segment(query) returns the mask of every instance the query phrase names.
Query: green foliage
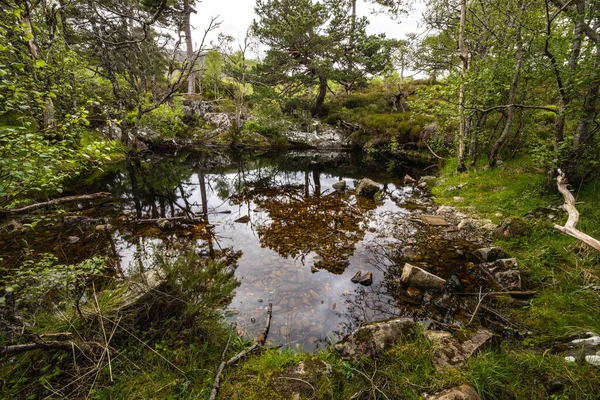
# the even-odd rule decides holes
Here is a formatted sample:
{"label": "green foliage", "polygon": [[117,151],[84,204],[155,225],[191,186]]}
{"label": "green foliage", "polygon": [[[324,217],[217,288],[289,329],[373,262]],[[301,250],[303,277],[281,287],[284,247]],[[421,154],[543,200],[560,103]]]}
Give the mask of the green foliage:
{"label": "green foliage", "polygon": [[51,254],[42,254],[36,259],[26,260],[18,269],[2,278],[4,286],[0,287],[0,292],[4,292],[5,296],[0,298],[0,304],[9,303],[22,314],[29,315],[36,312],[47,303],[57,299],[72,302],[78,299],[81,295],[81,290],[91,278],[102,276],[105,272],[107,261],[105,257],[94,257],[75,265],[65,265],[60,263],[57,257]]}
{"label": "green foliage", "polygon": [[188,128],[183,121],[184,115],[183,104],[180,98],[176,98],[171,104],[164,103],[154,110],[143,115],[140,122],[140,127],[150,129],[164,138],[180,138],[188,136]]}

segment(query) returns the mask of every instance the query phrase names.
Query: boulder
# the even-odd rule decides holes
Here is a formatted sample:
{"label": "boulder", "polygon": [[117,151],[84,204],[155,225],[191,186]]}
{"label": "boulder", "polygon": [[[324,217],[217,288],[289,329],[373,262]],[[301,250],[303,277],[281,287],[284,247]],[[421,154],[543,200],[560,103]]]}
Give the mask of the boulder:
{"label": "boulder", "polygon": [[578,333],[555,339],[552,345],[552,351],[555,353],[563,353],[568,362],[584,361],[592,365],[600,367],[600,335],[593,332],[581,332]]}
{"label": "boulder", "polygon": [[482,248],[475,250],[472,254],[476,256],[480,261],[485,262],[491,262],[495,261],[499,259],[509,258],[509,255],[500,248],[495,246],[489,247]]}
{"label": "boulder", "polygon": [[356,188],[356,195],[372,198],[374,197],[376,193],[380,190],[380,185],[368,178],[365,178],[361,180]]}
{"label": "boulder", "polygon": [[346,190],[346,181],[344,180],[342,180],[332,185],[335,190],[338,191],[342,192]]}
{"label": "boulder", "polygon": [[404,266],[400,281],[403,284],[422,289],[431,289],[442,290],[446,282],[445,280],[420,268],[407,263]]}
{"label": "boulder", "polygon": [[531,229],[525,220],[519,218],[513,217],[515,218],[509,218],[504,220],[501,225],[496,228],[494,232],[494,236],[498,238],[507,238],[523,236],[529,235],[531,233]]}
{"label": "boulder", "polygon": [[393,346],[400,340],[407,337],[412,337],[415,333],[416,329],[416,325],[413,319],[409,318],[394,318],[392,319],[365,324],[354,332],[335,344],[334,348],[341,354],[342,359],[347,360],[357,360],[363,357],[373,358],[378,356],[385,350]]}
{"label": "boulder", "polygon": [[492,262],[479,264],[479,268],[485,273],[503,290],[521,290],[521,278],[517,260],[514,258],[504,258],[502,259],[498,259]]}
{"label": "boulder", "polygon": [[370,286],[373,282],[373,276],[372,272],[366,271],[360,270],[362,271],[358,271],[351,279],[351,282],[361,284],[365,286]]}
{"label": "boulder", "polygon": [[450,333],[445,331],[429,331],[425,332],[425,336],[433,343],[434,352],[433,353],[435,367],[438,372],[442,372],[448,369],[461,367],[476,352],[483,346],[490,341],[493,336],[491,332],[481,327],[473,336],[465,340],[461,340]]}
{"label": "boulder", "polygon": [[465,384],[458,387],[452,388],[436,394],[432,395],[423,395],[424,400],[479,400],[481,399],[476,390],[469,384]]}

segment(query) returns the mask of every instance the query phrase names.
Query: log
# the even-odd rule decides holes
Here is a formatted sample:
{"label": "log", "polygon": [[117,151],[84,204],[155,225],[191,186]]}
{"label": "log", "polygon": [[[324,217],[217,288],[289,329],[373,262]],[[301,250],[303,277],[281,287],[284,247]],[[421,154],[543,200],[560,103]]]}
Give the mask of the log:
{"label": "log", "polygon": [[70,196],[54,199],[46,202],[37,203],[26,206],[19,208],[1,211],[1,213],[18,214],[27,212],[41,208],[46,208],[52,206],[73,202],[86,200],[107,199],[112,198],[112,194],[107,192],[98,192],[100,193],[88,194],[84,195]]}
{"label": "log", "polygon": [[600,241],[576,229],[576,226],[579,220],[580,215],[576,207],[574,197],[567,187],[568,181],[563,172],[559,169],[559,174],[557,177],[557,184],[559,192],[563,195],[565,201],[564,206],[565,210],[567,211],[569,216],[567,221],[564,226],[562,226],[555,224],[554,228],[577,239],[599,251],[600,251]]}

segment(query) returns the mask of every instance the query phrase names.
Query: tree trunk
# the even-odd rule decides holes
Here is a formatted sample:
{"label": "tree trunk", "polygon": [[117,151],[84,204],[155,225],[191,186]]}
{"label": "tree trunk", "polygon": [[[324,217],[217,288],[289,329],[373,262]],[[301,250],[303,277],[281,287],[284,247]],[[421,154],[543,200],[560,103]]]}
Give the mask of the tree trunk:
{"label": "tree trunk", "polygon": [[460,22],[459,45],[460,56],[462,63],[461,83],[459,93],[459,111],[460,123],[459,142],[458,161],[457,170],[461,172],[466,170],[465,161],[465,144],[467,136],[467,125],[465,109],[465,83],[468,67],[468,54],[466,46],[465,35],[467,0],[461,0]]}
{"label": "tree trunk", "polygon": [[324,115],[324,109],[323,107],[325,99],[327,88],[327,79],[321,76],[319,79],[319,90],[313,115],[319,117]]}
{"label": "tree trunk", "polygon": [[576,152],[583,143],[588,135],[591,123],[593,122],[597,114],[596,110],[600,89],[600,43],[596,47],[596,51],[591,83],[586,95],[583,107],[583,112],[578,123],[575,133],[573,143],[573,147]]}
{"label": "tree trunk", "polygon": [[[185,37],[186,45],[187,61],[189,64],[194,63],[195,59],[194,52],[192,37],[190,17],[192,12],[194,12],[190,4],[189,0],[184,0],[184,11],[185,15],[184,24]],[[195,67],[191,67],[188,79],[188,94],[194,94],[196,87],[196,78]]]}
{"label": "tree trunk", "polygon": [[522,20],[525,10],[525,3],[521,0],[519,4],[521,11],[516,32],[516,60],[515,71],[510,88],[507,102],[508,106],[506,119],[504,128],[502,133],[493,146],[489,158],[489,167],[496,167],[498,154],[509,135],[511,131],[514,119],[515,109],[516,109],[514,105],[524,58],[523,46],[521,33],[522,29]]}

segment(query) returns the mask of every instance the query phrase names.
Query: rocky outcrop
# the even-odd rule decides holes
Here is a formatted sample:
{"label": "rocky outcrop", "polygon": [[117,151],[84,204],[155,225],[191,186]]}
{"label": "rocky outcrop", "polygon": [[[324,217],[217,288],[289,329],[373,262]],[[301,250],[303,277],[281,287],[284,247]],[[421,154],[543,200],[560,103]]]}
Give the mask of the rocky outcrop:
{"label": "rocky outcrop", "polygon": [[445,331],[429,331],[425,332],[425,336],[432,342],[434,350],[433,357],[434,364],[439,373],[448,369],[461,367],[468,359],[491,340],[493,336],[491,332],[485,329],[481,328],[474,335],[467,339],[456,337],[450,333]]}
{"label": "rocky outcrop", "polygon": [[509,258],[509,255],[500,248],[495,246],[491,247],[487,247],[478,249],[473,252],[473,253],[480,261],[485,262],[491,262],[495,261],[499,259]]}
{"label": "rocky outcrop", "polygon": [[331,127],[327,127],[324,129],[318,129],[315,127],[314,131],[290,130],[287,134],[287,140],[293,144],[317,148],[340,148],[349,147],[351,144],[349,136],[343,131],[339,129]]}
{"label": "rocky outcrop", "polygon": [[551,344],[551,348],[554,353],[562,353],[564,356],[566,361],[571,362],[584,361],[595,366],[600,367],[600,335],[593,332],[582,332],[570,335],[554,340]]}
{"label": "rocky outcrop", "polygon": [[361,180],[356,188],[356,195],[372,198],[380,189],[380,185],[368,178],[365,178]]}
{"label": "rocky outcrop", "polygon": [[357,330],[340,341],[334,347],[341,355],[342,359],[347,360],[357,360],[363,357],[368,357],[373,358],[378,356],[385,350],[396,344],[400,340],[414,335],[416,326],[414,320],[409,318],[396,318],[382,321],[364,324]]}

